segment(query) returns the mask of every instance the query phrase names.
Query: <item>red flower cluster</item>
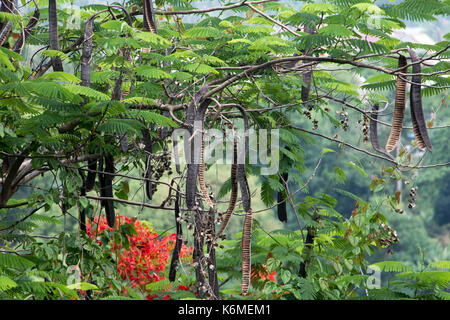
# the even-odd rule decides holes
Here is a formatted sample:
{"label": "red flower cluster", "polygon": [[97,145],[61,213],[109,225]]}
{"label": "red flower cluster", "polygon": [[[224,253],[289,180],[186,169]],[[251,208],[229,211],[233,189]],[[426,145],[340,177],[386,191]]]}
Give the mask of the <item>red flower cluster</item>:
{"label": "red flower cluster", "polygon": [[[165,236],[160,240],[158,240],[158,234],[150,227],[140,222],[139,220],[120,215],[117,215],[116,228],[123,224],[133,224],[137,233],[127,237],[129,242],[129,246],[126,250],[122,244],[112,243],[111,250],[118,254],[118,271],[123,279],[129,279],[133,287],[139,287],[145,292],[147,284],[158,281],[165,278],[163,273],[170,259],[170,255],[175,246],[176,238],[176,234]],[[88,220],[86,233],[91,237],[101,244],[100,235],[104,230],[113,231],[107,224],[105,217],[99,220],[97,216],[93,223]],[[180,258],[189,258],[192,254],[192,248],[188,248],[183,244],[180,254]],[[147,295],[148,300],[155,297],[152,295]],[[177,288],[183,290],[185,288]]]}

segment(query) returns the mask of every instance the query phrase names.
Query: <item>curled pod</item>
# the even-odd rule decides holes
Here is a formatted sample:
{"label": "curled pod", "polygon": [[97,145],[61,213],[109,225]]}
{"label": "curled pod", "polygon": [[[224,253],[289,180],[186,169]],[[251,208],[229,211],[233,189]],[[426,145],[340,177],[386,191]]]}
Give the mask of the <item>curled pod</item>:
{"label": "curled pod", "polygon": [[[283,196],[283,192],[279,191],[277,193],[277,204],[278,202],[277,209],[277,213],[279,221],[283,222],[287,222],[287,205],[286,200]],[[287,183],[288,177],[289,177],[288,173],[283,173],[282,175],[282,179],[284,180],[283,184]]]}
{"label": "curled pod", "polygon": [[[393,116],[392,125],[389,137],[386,144],[385,148],[387,152],[391,152],[395,147],[399,141],[402,128],[405,111],[406,101],[406,82],[399,76],[397,76],[396,85],[396,92],[394,112]],[[407,61],[405,56],[401,55],[400,54],[398,62],[398,69],[400,69],[400,72],[405,73],[407,72]]]}
{"label": "curled pod", "polygon": [[236,206],[238,189],[237,174],[237,141],[235,137],[233,144],[233,162],[231,166],[231,178],[230,176],[231,184],[231,194],[227,210],[223,219],[221,227],[215,237],[216,239],[219,238],[227,226]]}
{"label": "curled pod", "polygon": [[176,273],[179,261],[179,256],[181,251],[182,243],[182,230],[180,212],[180,204],[181,200],[180,189],[178,185],[177,188],[174,212],[175,214],[176,230],[176,241],[174,249],[172,253],[172,257],[170,266],[169,275],[169,281],[174,282],[176,277]]}
{"label": "curled pod", "polygon": [[387,157],[392,160],[394,159],[392,155],[381,148],[378,141],[377,122],[378,114],[378,110],[379,106],[375,104],[373,107],[373,111],[371,114],[369,125],[370,135],[370,140],[373,148],[378,152],[386,156]]}
{"label": "curled pod", "polygon": [[251,268],[251,244],[252,224],[253,220],[252,211],[250,207],[250,210],[246,212],[244,219],[242,237],[242,265],[241,288],[241,292],[243,296],[247,295],[250,286]]}
{"label": "curled pod", "polygon": [[420,60],[416,53],[412,49],[408,49],[413,64],[412,67],[412,74],[417,74],[412,76],[412,82],[410,92],[410,96],[411,114],[413,129],[414,134],[417,145],[420,150],[424,150],[426,149],[431,152],[432,151],[432,147],[430,139],[428,135],[426,124],[424,117],[422,105],[421,84],[422,80],[421,75],[417,75],[421,73],[421,64],[417,62]]}
{"label": "curled pod", "polygon": [[95,179],[97,174],[97,160],[96,159],[88,161],[88,171],[86,179],[86,183],[85,188],[87,193],[93,189],[95,183]]}
{"label": "curled pod", "polygon": [[[114,159],[112,155],[109,154],[104,157],[105,165],[104,172],[105,170],[104,179],[103,177],[104,185],[104,196],[109,198],[113,198],[112,183],[112,175],[108,174],[109,173],[114,174],[115,171],[114,166]],[[115,221],[115,215],[114,204],[113,200],[109,199],[105,201],[105,212],[107,220],[108,226],[114,229]]]}

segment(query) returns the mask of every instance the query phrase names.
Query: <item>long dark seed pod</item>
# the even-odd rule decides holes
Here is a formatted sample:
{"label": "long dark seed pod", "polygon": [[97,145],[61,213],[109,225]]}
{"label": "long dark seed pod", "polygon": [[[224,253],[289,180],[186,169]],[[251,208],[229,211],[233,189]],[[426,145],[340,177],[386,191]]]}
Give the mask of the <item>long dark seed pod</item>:
{"label": "long dark seed pod", "polygon": [[[79,208],[79,227],[81,232],[86,232],[86,217],[85,208]],[[82,186],[80,190],[80,196],[86,196],[86,181],[84,173],[80,168],[78,171],[80,176],[82,180]]]}
{"label": "long dark seed pod", "polygon": [[251,273],[251,244],[252,224],[253,220],[251,207],[250,210],[246,212],[243,225],[242,242],[242,270],[241,287],[241,291],[242,295],[247,295],[249,290]]}
{"label": "long dark seed pod", "polygon": [[392,160],[394,159],[392,155],[379,146],[377,129],[377,125],[378,111],[379,106],[375,104],[373,107],[373,112],[371,114],[369,126],[370,128],[370,140],[373,148],[378,152],[386,156],[387,157]]}
{"label": "long dark seed pod", "polygon": [[154,12],[153,7],[152,0],[143,0],[143,7],[144,27],[146,30],[156,34],[157,33],[155,20],[154,17]]}
{"label": "long dark seed pod", "polygon": [[[312,73],[312,67],[308,67],[302,74],[302,81],[305,85],[306,86],[302,86],[301,93],[301,97],[302,101],[305,107],[306,105],[306,101],[308,100],[311,87]],[[305,27],[304,30],[306,33],[313,34],[313,30],[309,27]],[[311,51],[313,50],[309,49],[305,51],[304,55],[309,55]],[[305,60],[302,62],[307,63]]]}
{"label": "long dark seed pod", "polygon": [[[114,159],[112,155],[109,154],[104,157],[105,165],[104,172],[105,170],[104,179],[104,196],[109,198],[113,198],[112,183],[112,176],[106,173],[114,174],[115,170],[114,165]],[[112,228],[114,228],[115,222],[115,215],[114,204],[113,200],[105,200],[105,211],[108,225]]]}
{"label": "long dark seed pod", "polygon": [[[277,203],[278,201],[277,209],[277,213],[279,221],[283,222],[287,222],[287,206],[286,201],[283,196],[283,192],[279,191],[277,193]],[[286,182],[281,182],[284,186],[287,181],[289,176],[288,173],[284,173],[280,176],[282,176],[282,179]]]}
{"label": "long dark seed pod", "polygon": [[231,178],[230,176],[231,184],[231,194],[227,210],[223,219],[222,224],[218,232],[215,237],[216,239],[219,238],[227,226],[236,206],[238,189],[237,174],[237,141],[235,137],[233,145],[233,162],[231,166]]}
{"label": "long dark seed pod", "polygon": [[95,159],[93,160],[88,161],[88,168],[89,170],[87,174],[86,183],[85,188],[87,193],[93,189],[95,183],[95,179],[97,174],[97,160]]}
{"label": "long dark seed pod", "polygon": [[36,5],[35,10],[32,17],[31,17],[24,30],[24,31],[13,45],[12,50],[17,53],[20,53],[27,39],[31,33],[32,29],[36,26],[39,20],[40,15],[40,11],[38,5]]}
{"label": "long dark seed pod", "polygon": [[[13,1],[9,0],[2,0],[1,3],[0,12],[4,12],[11,13],[13,12],[14,5]],[[6,21],[1,22],[0,20],[0,30],[2,30],[4,26],[8,21],[4,22]]]}
{"label": "long dark seed pod", "polygon": [[3,26],[1,30],[0,31],[0,46],[2,46],[8,37],[9,34],[12,28],[12,23],[9,21],[7,21]]}
{"label": "long dark seed pod", "polygon": [[[204,99],[196,109],[197,104],[201,99],[201,97],[207,89],[206,86],[201,89],[188,106],[186,122],[193,126],[188,129],[190,133],[190,144],[189,161],[187,165],[186,192],[186,204],[188,209],[194,208],[195,202],[196,183],[198,175],[200,159],[201,139],[195,139],[195,136],[201,134],[201,132],[194,131],[194,122],[199,121],[202,125],[198,129],[202,130],[205,112],[211,101],[210,99]],[[196,141],[199,140],[200,144]]]}
{"label": "long dark seed pod", "polygon": [[[396,92],[394,112],[393,116],[392,125],[389,137],[387,141],[386,148],[386,152],[391,152],[395,147],[399,141],[402,128],[405,111],[406,101],[406,81],[403,80],[402,77],[398,76],[396,82]],[[402,74],[407,72],[407,61],[405,56],[401,55],[400,54],[398,62],[398,69],[401,69]]]}
{"label": "long dark seed pod", "polygon": [[244,122],[244,126],[245,134],[243,150],[239,150],[238,157],[237,172],[243,207],[246,212],[250,210],[251,204],[251,200],[250,191],[247,179],[246,164],[246,156],[248,151],[249,143],[249,136],[248,138],[249,130],[248,115],[243,107],[239,105],[235,106],[237,107],[242,115]]}
{"label": "long dark seed pod", "polygon": [[[58,26],[57,15],[56,0],[49,0],[48,6],[49,28],[49,32],[50,50],[60,50],[58,39]],[[61,61],[60,57],[51,57],[53,69],[55,71],[63,71],[62,61]]]}
{"label": "long dark seed pod", "polygon": [[175,208],[174,213],[175,211],[176,233],[176,241],[172,256],[169,273],[169,281],[174,282],[176,277],[176,273],[179,261],[179,255],[181,250],[182,244],[182,229],[180,213],[180,204],[181,200],[180,189],[178,185],[177,187],[176,197],[175,204]]}
{"label": "long dark seed pod", "polygon": [[[430,139],[428,135],[426,123],[424,117],[422,105],[421,85],[422,79],[420,75],[412,75],[412,82],[410,92],[411,116],[412,120],[413,130],[418,148],[421,150],[425,150],[426,149],[431,152],[432,151],[432,147]],[[412,74],[421,74],[421,64],[416,62],[420,61],[416,53],[412,49],[408,49],[413,64],[412,67]]]}
{"label": "long dark seed pod", "polygon": [[86,22],[85,26],[83,43],[82,52],[80,60],[81,68],[81,73],[80,77],[82,81],[80,85],[88,87],[90,86],[90,65],[92,56],[93,42],[93,23],[95,19],[96,15],[92,15]]}
{"label": "long dark seed pod", "polygon": [[152,175],[151,153],[152,153],[152,141],[151,136],[149,130],[145,129],[142,130],[144,146],[144,152],[146,153],[145,162],[146,160],[144,178],[146,179],[145,183],[146,187],[145,186],[146,194],[149,200],[152,200],[153,190],[153,186],[151,181]]}
{"label": "long dark seed pod", "polygon": [[[101,157],[98,164],[98,172],[99,190],[100,196],[101,198],[106,197],[105,192],[105,174],[103,173],[104,171],[104,161],[103,157]],[[106,203],[106,201],[102,199],[100,202],[102,207],[105,207]]]}

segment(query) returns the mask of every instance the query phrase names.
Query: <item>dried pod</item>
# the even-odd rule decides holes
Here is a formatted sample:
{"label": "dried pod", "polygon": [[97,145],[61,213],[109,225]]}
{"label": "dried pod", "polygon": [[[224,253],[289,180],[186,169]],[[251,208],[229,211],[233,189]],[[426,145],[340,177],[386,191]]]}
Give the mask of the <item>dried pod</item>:
{"label": "dried pod", "polygon": [[95,179],[97,174],[97,160],[96,159],[88,161],[88,168],[89,170],[87,174],[86,183],[85,187],[87,192],[91,191],[93,188],[95,183]]}
{"label": "dried pod", "polygon": [[208,194],[207,188],[205,183],[204,172],[204,136],[202,133],[201,143],[200,160],[198,177],[200,186],[200,189],[205,200],[210,207],[214,207],[216,205],[215,204]]}
{"label": "dried pod", "polygon": [[[432,148],[431,142],[428,135],[427,128],[423,113],[422,104],[421,85],[422,79],[420,75],[413,75],[410,93],[411,114],[413,129],[418,148],[421,150],[425,150],[426,149],[431,152]],[[408,49],[413,64],[412,69],[413,74],[421,74],[421,66],[419,62],[418,64],[419,58],[417,55],[412,49]]]}
{"label": "dried pod", "polygon": [[[287,222],[287,207],[286,200],[283,196],[283,192],[279,191],[277,193],[277,203],[278,201],[277,209],[277,213],[279,221],[283,222]],[[282,178],[285,182],[282,181],[283,185],[288,182],[287,181],[289,176],[287,172],[282,174]],[[286,185],[285,188],[286,190]]]}
{"label": "dried pod", "polygon": [[[109,155],[105,155],[104,160],[105,164],[103,182],[104,196],[109,198],[113,198],[112,183],[112,175],[108,174],[109,173],[114,174],[115,170],[114,165],[114,159],[112,155],[108,154]],[[115,222],[115,218],[114,201],[110,199],[105,201],[105,211],[107,222],[109,227],[114,228]]]}
{"label": "dried pod", "polygon": [[182,240],[182,228],[180,220],[180,204],[181,200],[180,189],[178,185],[177,187],[175,204],[175,208],[174,210],[175,214],[176,228],[176,241],[172,256],[169,273],[169,281],[174,282],[176,277],[176,272],[179,261],[179,256],[181,249],[183,241]]}
{"label": "dried pod", "polygon": [[[58,28],[57,13],[56,0],[49,0],[48,5],[49,32],[49,42],[51,50],[60,50],[58,39]],[[63,68],[62,62],[60,57],[56,56],[51,58],[53,69],[53,71],[56,71],[60,72],[64,71]]]}
{"label": "dried pod", "polygon": [[146,154],[145,161],[145,170],[144,174],[145,182],[145,189],[147,197],[151,202],[153,194],[153,193],[157,191],[153,188],[153,186],[151,181],[153,172],[153,170],[151,162],[152,146],[152,141],[151,136],[148,129],[143,129],[142,131],[144,147],[144,150]]}
{"label": "dried pod", "polygon": [[232,215],[234,211],[237,200],[238,187],[237,178],[237,141],[235,137],[233,144],[233,162],[231,166],[231,178],[230,176],[231,184],[231,194],[227,210],[226,211],[224,219],[223,217],[223,222],[216,236],[216,239],[220,237],[227,226]]}
{"label": "dried pod", "polygon": [[[80,231],[85,232],[86,232],[86,215],[85,208],[80,208],[79,206],[79,225]],[[86,194],[86,181],[84,173],[80,168],[78,171],[80,176],[82,180],[82,186],[80,192],[80,196],[85,196]]]}
{"label": "dried pod", "polygon": [[241,290],[241,294],[245,296],[248,292],[250,284],[251,262],[251,244],[252,224],[253,220],[251,207],[250,209],[246,214],[244,220],[242,238],[242,267]]}
{"label": "dried pod", "polygon": [[387,152],[379,146],[377,128],[378,107],[379,106],[375,104],[373,107],[373,111],[371,115],[370,124],[370,138],[372,146],[377,152],[381,153],[390,159],[393,160],[393,156]]}
{"label": "dried pod", "polygon": [[[399,141],[402,128],[405,111],[406,101],[406,82],[401,76],[397,76],[396,85],[396,92],[394,112],[393,116],[392,125],[389,137],[387,141],[386,148],[386,152],[391,152],[395,147]],[[401,55],[400,54],[398,62],[398,69],[400,69],[400,72],[405,73],[407,72],[407,61],[405,56]]]}

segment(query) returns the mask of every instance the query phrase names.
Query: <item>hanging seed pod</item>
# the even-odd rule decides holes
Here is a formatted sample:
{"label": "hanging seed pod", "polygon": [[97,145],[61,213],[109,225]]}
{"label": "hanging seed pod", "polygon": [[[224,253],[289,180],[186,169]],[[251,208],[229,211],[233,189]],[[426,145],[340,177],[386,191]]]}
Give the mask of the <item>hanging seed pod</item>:
{"label": "hanging seed pod", "polygon": [[143,20],[144,24],[144,28],[148,31],[149,31],[155,34],[157,33],[155,21],[154,16],[154,12],[153,7],[152,0],[143,0],[143,15],[144,19]]}
{"label": "hanging seed pod", "polygon": [[[283,196],[283,192],[279,191],[277,193],[277,203],[278,201],[277,209],[277,213],[279,221],[283,222],[287,222],[287,205],[286,201]],[[287,181],[289,176],[287,172],[282,174],[282,180],[283,178],[284,182],[281,181],[283,185],[288,182]]]}
{"label": "hanging seed pod", "polygon": [[145,170],[144,174],[145,182],[145,189],[147,197],[150,201],[152,200],[152,196],[154,192],[152,183],[150,179],[152,179],[153,171],[152,173],[153,170],[151,162],[152,146],[152,141],[151,136],[149,130],[143,128],[142,132],[144,147],[144,151],[146,155],[145,160]]}
{"label": "hanging seed pod", "polygon": [[[389,137],[386,144],[385,148],[387,152],[391,152],[395,147],[399,141],[402,128],[405,111],[406,101],[406,82],[399,76],[397,76],[396,85],[396,92],[394,112],[393,116],[392,125]],[[407,73],[407,61],[405,56],[401,55],[400,54],[398,62],[398,69],[403,73]]]}
{"label": "hanging seed pod", "polygon": [[233,162],[231,166],[231,178],[230,176],[231,184],[231,194],[228,206],[221,227],[216,235],[216,239],[220,237],[227,226],[236,206],[238,189],[237,174],[237,141],[235,137],[233,144]]}
{"label": "hanging seed pod", "polygon": [[[80,208],[79,206],[79,227],[81,232],[86,232],[86,215],[85,208]],[[84,173],[80,168],[78,171],[80,176],[82,180],[82,186],[80,192],[80,196],[86,196],[86,181]]]}
{"label": "hanging seed pod", "polygon": [[[424,117],[422,106],[421,84],[422,80],[420,75],[413,75],[410,93],[411,114],[413,129],[418,148],[421,150],[425,150],[426,149],[431,152],[432,148],[431,142],[428,135],[426,123]],[[416,62],[420,61],[416,53],[412,49],[408,49],[413,64],[412,69],[412,73],[415,74],[421,73],[421,64]]]}
{"label": "hanging seed pod", "polygon": [[86,183],[85,188],[87,193],[93,189],[95,183],[95,179],[97,174],[97,160],[95,159],[93,160],[88,161],[88,168],[89,170],[87,174]]}
{"label": "hanging seed pod", "polygon": [[384,155],[390,159],[392,160],[394,159],[392,155],[391,154],[387,152],[379,146],[377,128],[378,107],[379,106],[375,104],[373,107],[373,112],[371,113],[370,126],[370,138],[372,146],[376,151]]}
{"label": "hanging seed pod", "polygon": [[176,273],[179,261],[179,257],[181,249],[183,242],[182,233],[182,229],[180,215],[180,204],[181,200],[180,189],[178,185],[177,187],[175,205],[174,214],[175,212],[176,230],[176,241],[172,256],[169,273],[169,281],[173,282],[176,278]]}
{"label": "hanging seed pod", "polygon": [[[115,170],[114,165],[114,160],[113,156],[108,154],[104,157],[105,165],[104,172],[105,170],[104,179],[103,177],[104,185],[104,196],[109,198],[113,198],[112,183],[112,176],[106,173],[114,174]],[[109,199],[105,201],[105,211],[108,225],[112,228],[114,228],[115,222],[115,215],[114,204],[113,200]]]}
{"label": "hanging seed pod", "polygon": [[202,195],[206,202],[210,207],[214,207],[215,203],[211,199],[208,193],[205,181],[204,174],[204,136],[202,132],[201,137],[201,146],[200,157],[199,172],[198,176],[199,180],[200,188]]}
{"label": "hanging seed pod", "polygon": [[250,209],[246,214],[244,220],[242,238],[242,267],[241,290],[241,294],[245,296],[248,292],[250,286],[251,266],[251,244],[252,224],[253,220],[251,207]]}
{"label": "hanging seed pod", "polygon": [[190,143],[190,163],[187,164],[186,193],[186,206],[190,209],[195,206],[195,201],[196,183],[198,175],[200,159],[201,140],[200,138],[200,143],[197,142],[196,135],[201,133],[193,131],[195,121],[202,123],[201,124],[200,130],[203,130],[204,117],[207,108],[212,101],[209,99],[204,99],[196,109],[196,106],[200,101],[203,95],[209,87],[205,86],[199,90],[197,94],[191,102],[188,107],[186,121],[191,127],[189,129],[191,142]]}
{"label": "hanging seed pod", "polygon": [[[57,13],[56,0],[49,0],[48,5],[49,32],[50,49],[59,51],[60,49],[58,38],[58,28]],[[64,71],[63,68],[62,62],[60,57],[56,56],[51,58],[53,69],[53,71],[57,71],[60,72]]]}
{"label": "hanging seed pod", "polygon": [[12,23],[9,21],[7,21],[0,30],[0,46],[2,46],[8,37],[9,34],[12,28]]}

